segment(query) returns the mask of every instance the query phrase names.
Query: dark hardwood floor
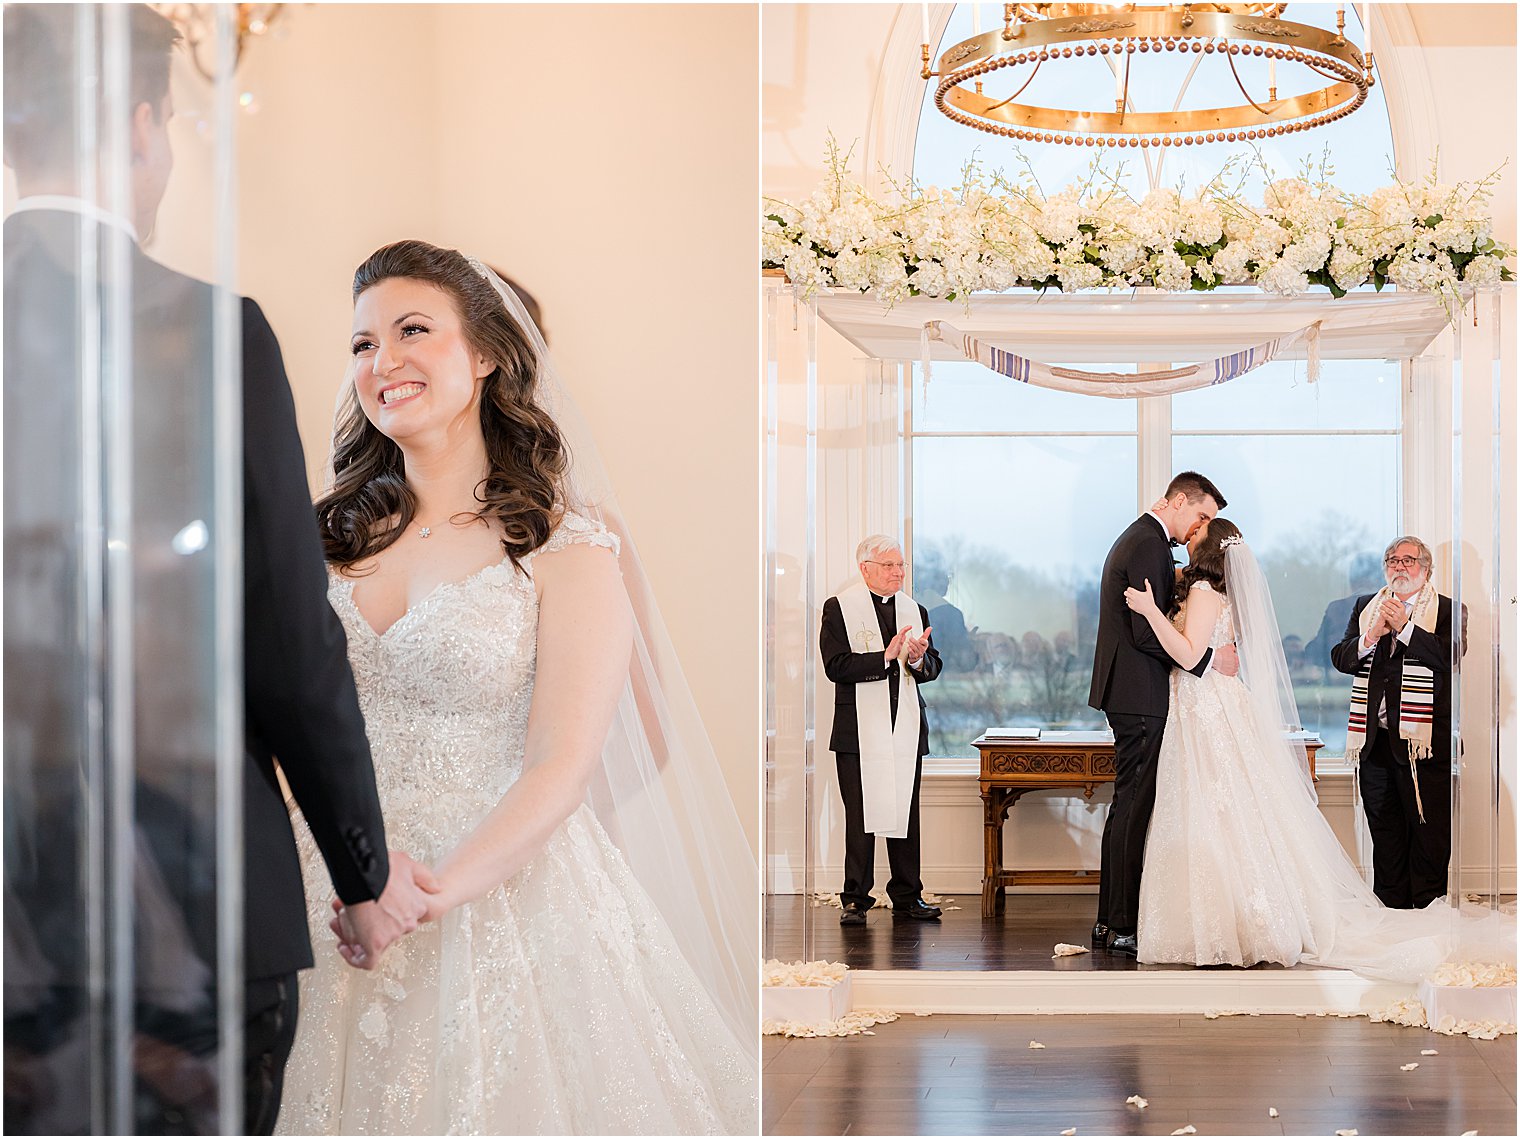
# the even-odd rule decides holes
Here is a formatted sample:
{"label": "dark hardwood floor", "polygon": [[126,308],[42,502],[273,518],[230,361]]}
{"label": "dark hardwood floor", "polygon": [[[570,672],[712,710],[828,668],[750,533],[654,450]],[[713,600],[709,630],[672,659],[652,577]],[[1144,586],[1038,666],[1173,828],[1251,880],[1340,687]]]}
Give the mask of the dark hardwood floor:
{"label": "dark hardwood floor", "polygon": [[[866,927],[840,927],[838,907],[814,907],[815,941],[811,959],[841,962],[854,969],[997,970],[1048,970],[1075,971],[1189,968],[1185,966],[1138,966],[1133,959],[1091,953],[1051,960],[1057,942],[1087,945],[1096,907],[1096,895],[1066,894],[1010,895],[1004,915],[983,921],[978,893],[955,897],[959,910],[947,910],[939,923],[894,918],[885,904],[870,910]],[[803,898],[790,895],[767,898],[768,957],[795,961],[803,957],[802,930]]]}
{"label": "dark hardwood floor", "polygon": [[[1358,1019],[1277,1016],[1206,1019],[1200,1016],[935,1016],[878,1025],[873,1036],[792,1040],[774,1037],[764,1040],[764,1129],[765,1134],[1054,1135],[1074,1126],[1077,1135],[1166,1135],[1190,1123],[1199,1134],[1328,1135],[1347,1127],[1369,1135],[1516,1134],[1516,1037],[1478,1042]],[[1150,1101],[1144,1111],[1124,1102],[1137,1093]],[[1399,1066],[1413,1062],[1420,1068],[1406,1073]],[[1047,1046],[1031,1051],[1031,1039]]]}

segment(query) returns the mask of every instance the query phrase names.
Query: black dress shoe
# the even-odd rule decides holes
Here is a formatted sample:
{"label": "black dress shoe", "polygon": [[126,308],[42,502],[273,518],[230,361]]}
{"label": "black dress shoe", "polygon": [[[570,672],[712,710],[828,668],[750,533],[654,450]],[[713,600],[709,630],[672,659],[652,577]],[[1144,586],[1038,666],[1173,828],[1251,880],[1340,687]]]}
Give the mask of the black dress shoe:
{"label": "black dress shoe", "polygon": [[939,920],[943,914],[940,907],[927,904],[921,899],[915,899],[905,905],[894,905],[892,910],[894,917],[904,917],[919,920]]}
{"label": "black dress shoe", "polygon": [[1133,934],[1115,935],[1109,945],[1108,950],[1111,954],[1135,958],[1138,954],[1137,935]]}
{"label": "black dress shoe", "polygon": [[866,911],[858,903],[852,902],[844,905],[840,921],[840,925],[867,925]]}
{"label": "black dress shoe", "polygon": [[1090,943],[1093,949],[1106,949],[1110,931],[1108,926],[1102,922],[1095,922],[1091,932]]}

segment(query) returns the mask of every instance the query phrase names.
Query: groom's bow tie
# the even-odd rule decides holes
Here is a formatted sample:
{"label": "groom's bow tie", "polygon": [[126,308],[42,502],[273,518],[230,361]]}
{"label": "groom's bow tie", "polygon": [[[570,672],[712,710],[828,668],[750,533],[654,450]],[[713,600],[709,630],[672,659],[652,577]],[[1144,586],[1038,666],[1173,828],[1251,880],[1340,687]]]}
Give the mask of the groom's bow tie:
{"label": "groom's bow tie", "polygon": [[1172,548],[1176,548],[1181,546],[1185,543],[1175,538],[1169,538],[1169,543]]}

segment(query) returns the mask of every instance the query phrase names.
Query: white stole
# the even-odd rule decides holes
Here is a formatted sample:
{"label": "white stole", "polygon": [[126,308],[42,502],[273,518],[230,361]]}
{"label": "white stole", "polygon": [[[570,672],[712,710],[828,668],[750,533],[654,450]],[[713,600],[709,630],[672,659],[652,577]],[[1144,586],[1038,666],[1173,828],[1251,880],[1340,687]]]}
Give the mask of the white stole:
{"label": "white stole", "polygon": [[[888,679],[855,684],[864,831],[888,838],[906,838],[920,731],[920,713],[915,681],[908,669],[906,647],[901,654],[897,718],[893,723]],[[853,653],[884,652],[873,594],[862,581],[840,592],[838,598]],[[918,605],[901,590],[894,595],[895,613],[894,630],[910,624],[913,637],[922,637],[923,625]]]}

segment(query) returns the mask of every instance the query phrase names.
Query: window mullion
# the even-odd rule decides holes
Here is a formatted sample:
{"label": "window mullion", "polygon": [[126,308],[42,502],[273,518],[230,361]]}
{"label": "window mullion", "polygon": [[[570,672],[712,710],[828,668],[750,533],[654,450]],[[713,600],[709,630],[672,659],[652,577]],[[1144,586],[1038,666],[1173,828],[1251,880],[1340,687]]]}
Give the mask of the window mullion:
{"label": "window mullion", "polygon": [[[1137,513],[1145,511],[1165,489],[1172,475],[1171,442],[1171,396],[1166,396],[1137,397],[1137,496]],[[1172,367],[1167,363],[1143,363],[1138,365],[1138,374],[1163,371]]]}

